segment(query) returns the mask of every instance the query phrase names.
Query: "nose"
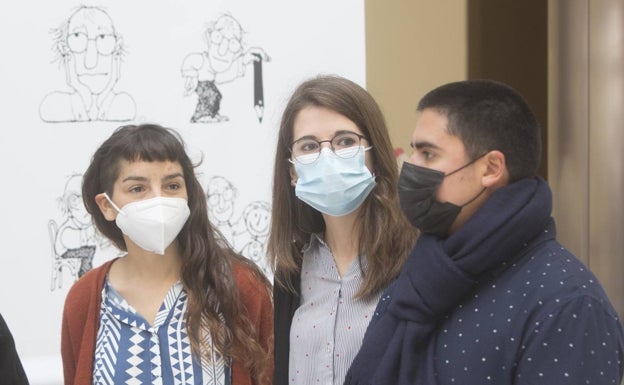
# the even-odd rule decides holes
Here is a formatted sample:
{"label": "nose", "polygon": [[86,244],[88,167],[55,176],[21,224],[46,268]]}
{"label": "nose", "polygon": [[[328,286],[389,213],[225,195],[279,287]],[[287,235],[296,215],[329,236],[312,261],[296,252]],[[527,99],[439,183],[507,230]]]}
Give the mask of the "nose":
{"label": "nose", "polygon": [[416,165],[418,165],[419,162],[418,157],[418,152],[413,149],[412,148],[410,155],[407,157],[406,161],[409,163]]}
{"label": "nose", "polygon": [[[321,149],[323,148],[327,148],[332,149],[331,140],[321,140],[323,141],[318,141],[319,145]],[[327,145],[323,146],[324,143],[327,143]]]}
{"label": "nose", "polygon": [[95,39],[88,39],[87,46],[85,54],[84,63],[85,68],[92,69],[96,67],[98,62],[98,53],[96,45]]}
{"label": "nose", "polygon": [[219,45],[219,49],[218,51],[221,56],[223,56],[227,53],[228,49],[229,40],[226,38],[224,38]]}

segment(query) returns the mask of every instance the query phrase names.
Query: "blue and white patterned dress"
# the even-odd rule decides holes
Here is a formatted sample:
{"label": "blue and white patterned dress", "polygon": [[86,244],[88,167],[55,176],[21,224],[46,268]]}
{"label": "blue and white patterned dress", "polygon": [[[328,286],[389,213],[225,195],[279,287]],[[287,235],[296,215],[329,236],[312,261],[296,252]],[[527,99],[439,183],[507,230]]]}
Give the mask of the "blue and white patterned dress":
{"label": "blue and white patterned dress", "polygon": [[[158,312],[153,327],[134,310],[118,292],[106,280],[102,292],[102,304],[94,358],[93,385],[230,385],[231,374],[229,361],[218,355],[214,348],[212,352],[213,362],[209,362],[194,360],[184,318],[187,308],[187,295],[180,280],[174,284],[167,294]],[[206,332],[208,340],[208,346],[213,346]]]}

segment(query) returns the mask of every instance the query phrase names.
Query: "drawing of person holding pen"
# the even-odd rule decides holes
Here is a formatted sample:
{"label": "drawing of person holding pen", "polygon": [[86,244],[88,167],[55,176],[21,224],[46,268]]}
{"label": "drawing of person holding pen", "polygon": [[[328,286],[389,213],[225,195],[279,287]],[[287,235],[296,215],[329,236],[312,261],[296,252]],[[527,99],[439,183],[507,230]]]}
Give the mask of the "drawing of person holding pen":
{"label": "drawing of person holding pen", "polygon": [[182,76],[185,80],[185,95],[189,95],[194,92],[198,95],[198,99],[195,111],[190,120],[193,123],[211,123],[228,121],[228,117],[219,113],[222,95],[217,85],[230,82],[245,75],[246,67],[250,64],[254,63],[254,106],[259,121],[261,123],[264,110],[262,75],[262,61],[267,61],[271,59],[261,47],[252,47],[245,49],[243,42],[243,30],[238,21],[230,15],[224,14],[209,25],[205,32],[205,36],[207,43],[207,51],[189,53],[183,60],[181,71]]}

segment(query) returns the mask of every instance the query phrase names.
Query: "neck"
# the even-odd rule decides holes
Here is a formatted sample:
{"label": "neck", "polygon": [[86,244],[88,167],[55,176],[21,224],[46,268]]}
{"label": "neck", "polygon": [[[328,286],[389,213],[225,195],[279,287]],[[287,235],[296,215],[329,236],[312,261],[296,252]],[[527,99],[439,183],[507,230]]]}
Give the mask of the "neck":
{"label": "neck", "polygon": [[356,211],[348,215],[339,217],[324,216],[326,226],[325,235],[325,240],[332,254],[338,270],[339,274],[343,276],[358,256],[359,252],[359,233],[356,222],[358,209]]}
{"label": "neck", "polygon": [[128,247],[128,254],[123,258],[124,270],[138,279],[148,281],[158,281],[156,282],[171,281],[175,282],[179,278],[181,267],[181,254],[175,240],[165,251],[164,255],[157,254],[145,250],[130,242],[126,243]]}

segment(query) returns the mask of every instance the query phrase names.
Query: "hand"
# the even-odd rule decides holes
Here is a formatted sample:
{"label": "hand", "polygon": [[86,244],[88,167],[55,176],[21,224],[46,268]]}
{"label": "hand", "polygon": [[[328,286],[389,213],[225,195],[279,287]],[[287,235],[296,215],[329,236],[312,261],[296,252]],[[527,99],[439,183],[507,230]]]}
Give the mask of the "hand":
{"label": "hand", "polygon": [[197,86],[198,82],[198,77],[194,76],[187,76],[185,77],[184,96],[187,96],[193,93]]}
{"label": "hand", "polygon": [[245,55],[245,59],[244,60],[245,64],[249,64],[255,61],[261,60],[258,57],[259,55],[262,61],[266,61],[267,62],[271,60],[270,56],[263,49],[259,47],[251,47],[246,51]]}
{"label": "hand", "polygon": [[75,92],[79,94],[85,106],[89,106],[91,103],[91,93],[90,89],[79,81],[77,73],[75,67],[75,59],[74,54],[68,53],[63,56],[63,63],[65,72],[66,82],[69,87]]}

